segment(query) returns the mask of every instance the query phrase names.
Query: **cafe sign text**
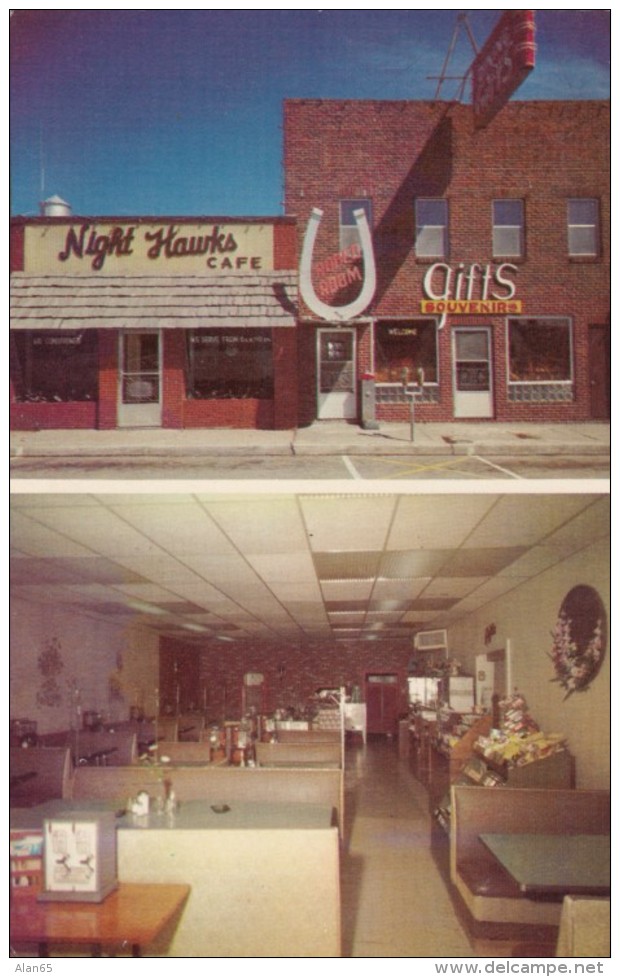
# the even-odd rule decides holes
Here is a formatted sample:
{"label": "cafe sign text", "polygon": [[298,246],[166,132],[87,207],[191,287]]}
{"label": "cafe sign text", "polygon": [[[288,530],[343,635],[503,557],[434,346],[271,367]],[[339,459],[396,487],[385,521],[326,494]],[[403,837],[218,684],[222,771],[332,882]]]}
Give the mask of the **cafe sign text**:
{"label": "cafe sign text", "polygon": [[126,275],[193,275],[197,274],[263,271],[273,270],[273,226],[266,224],[238,224],[166,222],[156,223],[84,222],[78,223],[27,227],[25,243],[25,270],[32,274],[55,273],[86,274],[96,273]]}

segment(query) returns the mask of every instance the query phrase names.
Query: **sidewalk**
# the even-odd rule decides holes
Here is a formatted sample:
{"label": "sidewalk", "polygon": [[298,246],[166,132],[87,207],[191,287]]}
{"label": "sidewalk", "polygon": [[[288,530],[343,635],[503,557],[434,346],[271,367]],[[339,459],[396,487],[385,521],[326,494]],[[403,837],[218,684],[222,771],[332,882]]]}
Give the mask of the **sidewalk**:
{"label": "sidewalk", "polygon": [[191,430],[147,429],[10,432],[10,457],[89,457],[112,456],[156,457],[182,455],[188,456],[361,455],[479,455],[504,456],[527,455],[610,456],[610,424],[605,422],[569,424],[464,423],[416,423],[413,431],[408,423],[379,423],[377,430],[364,430],[359,425],[338,421],[321,421],[304,428],[283,431],[239,430],[226,428]]}

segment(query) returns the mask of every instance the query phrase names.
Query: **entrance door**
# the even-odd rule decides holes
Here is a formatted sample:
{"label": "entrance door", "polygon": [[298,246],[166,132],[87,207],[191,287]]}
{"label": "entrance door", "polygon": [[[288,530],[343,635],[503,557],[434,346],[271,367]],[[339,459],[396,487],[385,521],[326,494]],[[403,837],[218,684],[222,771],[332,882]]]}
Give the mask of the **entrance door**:
{"label": "entrance door", "polygon": [[365,685],[365,697],[367,713],[367,732],[375,734],[386,734],[390,736],[396,734],[399,711],[399,693],[398,676],[392,673],[382,674],[367,674]]}
{"label": "entrance door", "polygon": [[491,383],[490,329],[485,327],[460,327],[453,330],[454,396],[454,418],[493,418],[493,399]]}
{"label": "entrance door", "polygon": [[609,331],[605,325],[591,325],[589,329],[589,370],[590,392],[590,415],[592,419],[606,420],[610,418],[610,364]]}
{"label": "entrance door", "polygon": [[355,375],[355,331],[346,329],[330,330],[320,329],[318,333],[317,356],[318,370],[317,368],[318,382],[317,403],[319,419],[351,419],[357,416],[356,382]]}
{"label": "entrance door", "polygon": [[161,339],[159,331],[130,331],[120,334],[120,371],[118,417],[118,427],[159,427],[161,423]]}

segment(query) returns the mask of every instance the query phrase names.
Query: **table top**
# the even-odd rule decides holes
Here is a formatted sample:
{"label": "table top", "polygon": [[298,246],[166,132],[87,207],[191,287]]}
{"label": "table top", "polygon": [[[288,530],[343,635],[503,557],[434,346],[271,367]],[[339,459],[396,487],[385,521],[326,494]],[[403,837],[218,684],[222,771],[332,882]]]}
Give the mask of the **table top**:
{"label": "table top", "polygon": [[182,801],[172,816],[157,810],[153,803],[148,815],[136,816],[123,810],[117,810],[118,806],[106,800],[51,801],[37,807],[25,809],[12,809],[10,813],[10,827],[22,830],[41,827],[45,818],[75,814],[76,818],[83,815],[112,810],[117,815],[116,823],[119,830],[262,830],[315,830],[331,829],[334,824],[332,810],[328,805],[318,805],[306,803],[245,803],[228,800],[223,791],[224,797],[214,796],[212,801]]}
{"label": "table top", "polygon": [[149,945],[184,903],[190,891],[190,886],[181,884],[144,884],[122,883],[100,903],[38,901],[35,895],[18,894],[12,897],[10,909],[10,936],[14,942],[62,942],[84,944],[128,943],[134,945]]}
{"label": "table top", "polygon": [[587,834],[502,834],[486,833],[480,835],[480,839],[515,880],[524,894],[563,894],[608,895],[610,890],[610,836]]}

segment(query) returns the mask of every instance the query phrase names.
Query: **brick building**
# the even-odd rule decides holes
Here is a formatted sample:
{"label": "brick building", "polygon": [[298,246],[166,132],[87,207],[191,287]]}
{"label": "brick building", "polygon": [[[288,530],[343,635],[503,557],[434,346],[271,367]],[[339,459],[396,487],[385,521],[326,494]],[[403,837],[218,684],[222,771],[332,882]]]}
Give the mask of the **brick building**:
{"label": "brick building", "polygon": [[11,426],[16,430],[143,427],[187,428],[202,427],[289,428],[297,421],[296,300],[297,296],[295,221],[284,218],[252,219],[206,218],[83,218],[71,216],[66,204],[62,215],[11,221]]}
{"label": "brick building", "polygon": [[[374,377],[363,396],[372,395],[378,420],[406,420],[414,394],[420,421],[447,421],[471,418],[521,422],[582,421],[609,417],[609,194],[610,188],[609,103],[604,101],[510,102],[484,128],[476,125],[472,105],[413,101],[288,100],[284,107],[285,212],[297,218],[300,244],[309,225],[316,240],[310,274],[300,278],[299,357],[305,368],[299,377],[300,423],[331,417],[360,418],[363,377]],[[374,261],[376,284],[370,303],[347,310]],[[354,211],[363,212],[371,231],[373,255],[364,255]]]}
{"label": "brick building", "polygon": [[604,101],[510,102],[484,127],[477,124],[472,106],[447,102],[292,100],[284,102],[285,218],[97,218],[62,215],[12,220],[11,333],[11,424],[12,428],[223,427],[282,429],[335,417],[359,422],[407,420],[413,396],[419,420],[580,421],[609,418],[610,276],[610,106]]}

